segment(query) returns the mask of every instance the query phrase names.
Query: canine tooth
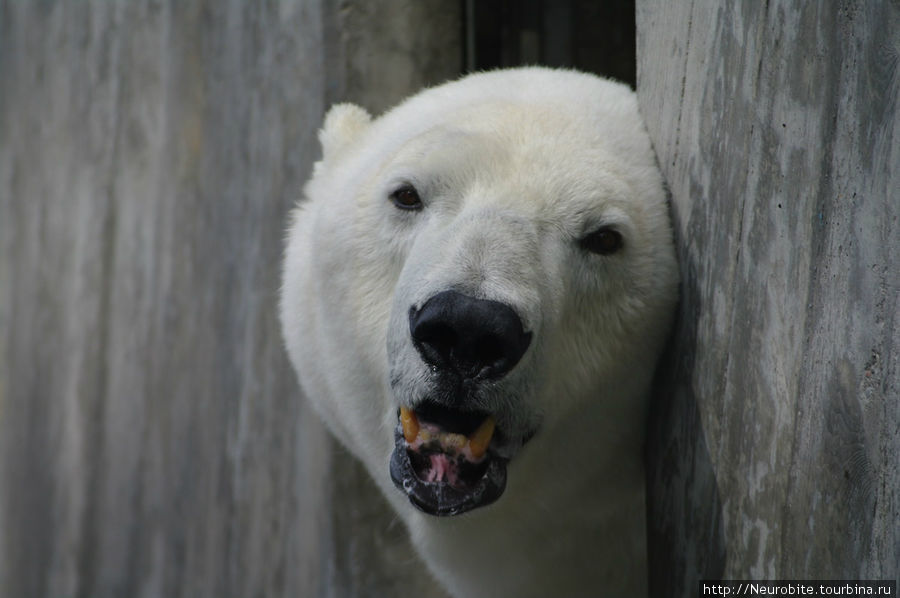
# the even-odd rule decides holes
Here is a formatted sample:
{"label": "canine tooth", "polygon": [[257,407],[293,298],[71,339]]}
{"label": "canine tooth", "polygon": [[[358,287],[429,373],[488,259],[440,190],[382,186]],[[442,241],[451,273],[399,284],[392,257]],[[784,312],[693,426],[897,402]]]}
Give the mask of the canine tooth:
{"label": "canine tooth", "polygon": [[413,411],[405,407],[401,406],[400,409],[400,420],[404,436],[408,444],[409,443],[413,443],[418,435],[420,430],[418,419]]}
{"label": "canine tooth", "polygon": [[484,455],[491,440],[495,429],[495,422],[492,416],[487,416],[468,440],[471,453],[473,458],[478,459]]}

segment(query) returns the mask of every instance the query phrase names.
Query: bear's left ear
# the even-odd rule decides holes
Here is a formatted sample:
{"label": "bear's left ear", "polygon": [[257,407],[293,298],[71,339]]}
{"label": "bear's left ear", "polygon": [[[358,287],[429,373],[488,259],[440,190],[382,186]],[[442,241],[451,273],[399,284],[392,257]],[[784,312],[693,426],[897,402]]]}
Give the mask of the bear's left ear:
{"label": "bear's left ear", "polygon": [[366,110],[357,105],[349,103],[336,104],[328,111],[322,128],[319,133],[319,138],[323,151],[323,162],[329,162],[341,153],[367,128],[371,121],[371,116]]}

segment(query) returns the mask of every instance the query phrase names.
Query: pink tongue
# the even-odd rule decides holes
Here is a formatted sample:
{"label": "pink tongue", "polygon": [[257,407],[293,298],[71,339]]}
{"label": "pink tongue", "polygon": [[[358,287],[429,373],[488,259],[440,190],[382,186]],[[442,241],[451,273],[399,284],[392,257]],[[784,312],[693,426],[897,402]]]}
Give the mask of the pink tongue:
{"label": "pink tongue", "polygon": [[426,482],[438,482],[445,481],[452,486],[458,484],[458,472],[457,465],[448,459],[447,455],[440,453],[430,455],[431,466],[426,475]]}

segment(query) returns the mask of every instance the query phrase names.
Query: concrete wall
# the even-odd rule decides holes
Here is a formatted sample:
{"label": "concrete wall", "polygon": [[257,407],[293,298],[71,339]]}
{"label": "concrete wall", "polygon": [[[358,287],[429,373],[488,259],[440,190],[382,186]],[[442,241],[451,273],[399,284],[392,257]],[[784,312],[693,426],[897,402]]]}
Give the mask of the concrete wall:
{"label": "concrete wall", "polygon": [[418,87],[456,75],[461,61],[458,3],[389,0],[374,11],[370,3],[303,0],[264,3],[231,1],[27,2],[9,0],[0,5],[0,595],[14,597],[187,597],[435,595],[370,482],[330,440],[302,402],[282,348],[276,313],[284,218],[319,152],[315,134],[328,102],[350,98],[378,111]]}
{"label": "concrete wall", "polygon": [[641,0],[637,8],[638,95],[671,193],[684,282],[679,327],[661,376],[659,398],[651,424],[649,463],[653,596],[696,596],[698,578],[897,579],[900,574],[900,185],[900,4],[893,2],[673,2]]}

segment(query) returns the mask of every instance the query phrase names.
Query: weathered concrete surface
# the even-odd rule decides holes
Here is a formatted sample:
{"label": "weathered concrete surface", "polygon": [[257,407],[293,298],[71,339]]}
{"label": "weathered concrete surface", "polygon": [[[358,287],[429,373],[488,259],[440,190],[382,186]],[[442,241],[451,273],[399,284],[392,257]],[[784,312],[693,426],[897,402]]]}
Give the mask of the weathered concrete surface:
{"label": "weathered concrete surface", "polygon": [[695,2],[678,3],[645,0],[637,3],[638,94],[671,194],[684,280],[679,329],[661,376],[659,400],[652,419],[649,461],[653,596],[694,596],[701,578],[898,578],[900,574],[900,195],[900,3]]}
{"label": "weathered concrete surface", "polygon": [[459,76],[462,70],[462,19],[460,3],[437,0],[391,0],[387,2],[344,1],[338,2],[323,1],[324,20],[323,29],[327,48],[324,65],[327,73],[326,100],[328,104],[340,101],[348,101],[358,103],[374,114],[380,113],[422,88]]}
{"label": "weathered concrete surface", "polygon": [[[319,152],[315,135],[328,101],[350,98],[377,110],[420,86],[454,75],[459,69],[458,26],[448,35],[445,22],[458,18],[456,3],[390,1],[373,14],[367,3],[302,0],[275,3],[107,1],[73,3],[7,1],[0,4],[0,595],[23,597],[187,597],[436,595],[370,482],[330,440],[302,402],[281,345],[275,310],[285,216]],[[392,42],[373,33],[391,28],[400,14],[417,15],[416,32],[390,48],[391,80],[356,59],[376,60]],[[334,34],[362,24],[362,33]]]}

